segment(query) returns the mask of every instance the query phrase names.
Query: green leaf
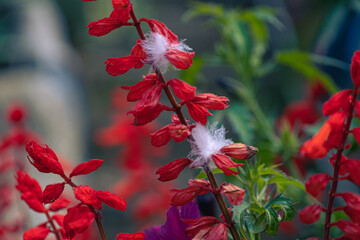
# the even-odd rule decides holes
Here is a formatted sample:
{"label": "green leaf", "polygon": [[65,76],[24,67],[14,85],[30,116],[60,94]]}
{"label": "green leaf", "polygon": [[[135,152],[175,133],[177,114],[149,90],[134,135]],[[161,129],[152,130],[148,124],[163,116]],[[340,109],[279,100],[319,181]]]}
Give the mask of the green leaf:
{"label": "green leaf", "polygon": [[299,181],[290,177],[282,176],[277,176],[273,177],[268,180],[268,184],[270,184],[274,183],[278,185],[278,188],[283,189],[285,185],[290,185],[295,186],[305,191],[305,188],[303,184]]}
{"label": "green leaf", "polygon": [[329,75],[319,69],[314,63],[320,61],[317,61],[315,55],[314,55],[296,50],[287,50],[285,51],[279,51],[276,55],[276,60],[280,63],[287,66],[292,68],[305,76],[307,80],[311,82],[320,81],[331,95],[339,91],[338,87],[335,84]]}
{"label": "green leaf", "polygon": [[239,139],[243,142],[250,144],[252,141],[253,131],[253,127],[250,120],[251,116],[249,110],[243,106],[239,104],[233,104],[230,108],[226,110],[228,120],[229,120],[232,127],[232,130],[239,135]]}
{"label": "green leaf", "polygon": [[186,22],[187,21],[196,17],[201,16],[205,16],[218,17],[223,16],[224,12],[224,7],[218,4],[212,4],[199,2],[195,2],[191,4],[192,6],[191,10],[187,11],[184,15],[183,18]]}

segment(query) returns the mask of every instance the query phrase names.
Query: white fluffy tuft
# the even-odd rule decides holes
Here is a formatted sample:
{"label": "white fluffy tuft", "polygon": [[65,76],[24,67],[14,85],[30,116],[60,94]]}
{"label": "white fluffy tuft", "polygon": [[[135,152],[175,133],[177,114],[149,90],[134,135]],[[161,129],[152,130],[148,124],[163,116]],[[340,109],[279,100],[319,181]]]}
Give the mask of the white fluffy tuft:
{"label": "white fluffy tuft", "polygon": [[183,51],[191,51],[192,49],[183,42],[186,40],[183,40],[178,43],[173,43],[169,42],[167,38],[162,35],[158,33],[151,32],[146,35],[146,40],[142,41],[141,45],[148,56],[146,60],[145,59],[146,63],[150,64],[154,67],[162,71],[166,71],[169,66],[171,65],[169,61],[166,57],[166,52],[175,49]]}
{"label": "white fluffy tuft", "polygon": [[190,153],[189,158],[194,159],[190,167],[201,167],[205,165],[209,164],[210,159],[212,154],[219,152],[220,149],[225,146],[233,143],[233,141],[225,138],[226,131],[224,127],[216,128],[218,122],[216,122],[211,125],[207,125],[207,127],[198,123],[197,123],[195,128],[192,130],[192,134],[193,140],[191,141],[192,149]]}

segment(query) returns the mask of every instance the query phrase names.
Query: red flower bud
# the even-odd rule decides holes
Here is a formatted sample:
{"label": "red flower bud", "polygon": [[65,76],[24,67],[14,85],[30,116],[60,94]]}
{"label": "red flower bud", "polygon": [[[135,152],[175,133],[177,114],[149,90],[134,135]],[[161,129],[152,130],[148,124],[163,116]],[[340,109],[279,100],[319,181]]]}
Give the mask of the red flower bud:
{"label": "red flower bud", "polygon": [[305,183],[305,187],[307,192],[316,198],[321,191],[326,187],[328,183],[331,178],[328,174],[324,173],[319,173],[311,176],[309,180]]}
{"label": "red flower bud", "polygon": [[173,180],[177,178],[181,171],[191,163],[191,160],[187,158],[181,158],[183,159],[178,159],[171,162],[159,168],[155,173],[160,175],[158,179],[163,182]]}
{"label": "red flower bud", "polygon": [[222,96],[218,96],[214,94],[210,93],[202,93],[204,94],[200,94],[196,95],[192,101],[193,103],[201,105],[208,109],[213,110],[222,110],[228,107],[228,105],[226,102],[230,100],[226,97]]}
{"label": "red flower bud", "polygon": [[311,205],[306,207],[299,212],[298,216],[300,221],[305,224],[312,224],[318,221],[322,210],[322,208],[320,205],[316,204],[315,205]]}
{"label": "red flower bud", "polygon": [[223,183],[220,187],[220,191],[222,194],[226,196],[230,203],[230,204],[237,205],[241,205],[242,201],[243,202],[245,195],[245,190],[238,187],[230,183],[229,184],[225,184]]}
{"label": "red flower bud", "polygon": [[250,146],[242,143],[235,143],[222,147],[220,150],[220,152],[224,153],[224,154],[233,158],[240,159],[248,159],[255,155],[258,151],[259,150],[255,147]]}

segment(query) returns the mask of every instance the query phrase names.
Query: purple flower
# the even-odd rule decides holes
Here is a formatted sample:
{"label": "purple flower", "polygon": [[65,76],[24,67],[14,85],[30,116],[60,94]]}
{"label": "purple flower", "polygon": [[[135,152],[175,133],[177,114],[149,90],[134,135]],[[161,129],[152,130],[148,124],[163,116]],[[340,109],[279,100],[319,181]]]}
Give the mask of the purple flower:
{"label": "purple flower", "polygon": [[200,213],[197,204],[193,202],[191,202],[181,207],[180,212],[178,207],[171,206],[171,207],[167,212],[167,219],[165,224],[161,226],[155,226],[144,231],[145,235],[146,235],[145,240],[191,240],[191,237],[186,236],[185,229],[189,226],[180,219],[194,219],[200,217]]}

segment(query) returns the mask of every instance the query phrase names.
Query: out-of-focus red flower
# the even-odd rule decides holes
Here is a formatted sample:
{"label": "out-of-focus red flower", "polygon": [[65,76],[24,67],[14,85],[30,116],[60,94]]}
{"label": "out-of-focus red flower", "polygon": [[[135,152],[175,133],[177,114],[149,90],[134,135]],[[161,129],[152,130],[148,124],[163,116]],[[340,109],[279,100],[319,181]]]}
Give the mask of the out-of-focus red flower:
{"label": "out-of-focus red flower", "polygon": [[360,225],[359,223],[355,223],[348,221],[344,220],[340,220],[336,222],[331,224],[332,226],[336,226],[343,232],[345,237],[348,237],[353,240],[358,240],[360,235]]}
{"label": "out-of-focus red flower", "polygon": [[6,117],[9,122],[15,123],[19,123],[23,121],[26,117],[27,113],[26,114],[26,109],[24,105],[20,103],[13,103],[9,105],[6,111]]}
{"label": "out-of-focus red flower", "polygon": [[137,232],[139,233],[128,234],[130,233],[121,233],[116,236],[116,240],[144,240],[145,238],[145,234],[141,232]]}
{"label": "out-of-focus red flower", "polygon": [[307,192],[316,198],[323,189],[325,189],[328,183],[331,178],[328,174],[324,173],[319,173],[311,176],[309,180],[306,182],[305,183],[305,187]]}
{"label": "out-of-focus red flower", "polygon": [[108,18],[101,19],[97,21],[93,22],[92,22],[87,26],[89,29],[89,35],[98,36],[102,36],[107,34],[113,30],[122,26],[126,25],[130,25],[132,24],[127,24],[128,20],[131,18],[130,14],[131,8],[132,10],[132,5],[129,0],[112,0],[113,8],[113,10]]}
{"label": "out-of-focus red flower", "polygon": [[190,226],[186,229],[187,234],[194,237],[194,239],[220,240],[226,240],[227,238],[227,229],[226,225],[217,219],[213,217],[199,217],[201,218],[193,219],[184,219],[182,220]]}
{"label": "out-of-focus red flower", "polygon": [[52,173],[60,175],[64,174],[61,164],[60,164],[56,155],[48,146],[43,147],[33,141],[32,141],[26,145],[26,150],[30,156],[32,160],[32,162],[29,158],[30,163],[39,171],[45,173]]}
{"label": "out-of-focus red flower", "polygon": [[86,230],[93,221],[95,217],[94,213],[91,212],[87,206],[83,206],[77,205],[77,206],[70,208],[67,209],[67,213],[64,218],[63,225],[64,223],[64,228],[66,232],[66,237],[72,239],[77,234],[81,233]]}
{"label": "out-of-focus red flower", "polygon": [[220,187],[220,192],[224,195],[225,195],[227,199],[228,199],[230,204],[235,205],[241,205],[244,199],[246,191],[243,189],[230,183],[227,184],[223,183]]}
{"label": "out-of-focus red flower", "polygon": [[355,159],[349,159],[344,163],[343,163],[344,165],[347,169],[349,173],[348,179],[354,183],[360,186],[360,161]]}
{"label": "out-of-focus red flower", "polygon": [[301,210],[298,215],[300,221],[305,224],[312,224],[318,221],[321,213],[322,212],[322,208],[320,205],[316,204],[312,205],[310,205]]}
{"label": "out-of-focus red flower", "polygon": [[323,104],[323,114],[326,116],[328,116],[342,109],[344,111],[348,111],[350,106],[350,101],[351,103],[352,95],[351,97],[352,90],[348,89],[339,92],[333,95],[328,101]]}
{"label": "out-of-focus red flower", "polygon": [[212,191],[211,187],[210,182],[207,181],[203,179],[198,179],[194,180],[189,180],[188,188],[182,189],[173,189],[170,191],[174,194],[171,199],[171,205],[176,206],[181,206],[193,201],[196,196],[202,195]]}

